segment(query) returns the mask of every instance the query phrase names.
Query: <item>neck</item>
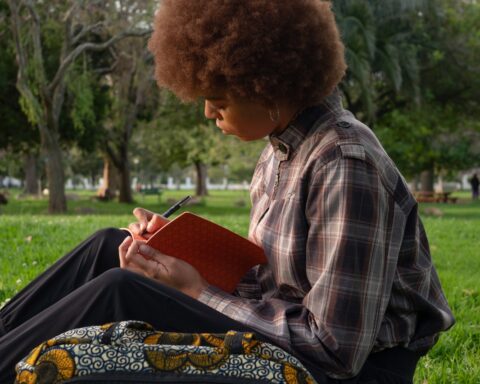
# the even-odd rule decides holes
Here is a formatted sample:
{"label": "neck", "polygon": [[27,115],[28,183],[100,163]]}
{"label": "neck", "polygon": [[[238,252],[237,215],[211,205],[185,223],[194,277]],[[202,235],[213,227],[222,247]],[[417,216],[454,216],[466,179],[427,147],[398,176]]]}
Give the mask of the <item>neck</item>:
{"label": "neck", "polygon": [[279,106],[279,121],[276,129],[271,133],[278,135],[282,133],[300,114],[304,109],[303,107],[294,106],[288,105]]}

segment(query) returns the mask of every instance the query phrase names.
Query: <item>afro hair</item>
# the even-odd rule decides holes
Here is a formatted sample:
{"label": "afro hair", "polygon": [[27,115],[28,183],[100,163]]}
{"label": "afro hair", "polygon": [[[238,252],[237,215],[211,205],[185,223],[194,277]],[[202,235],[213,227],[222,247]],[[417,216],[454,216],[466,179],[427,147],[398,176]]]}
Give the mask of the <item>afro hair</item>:
{"label": "afro hair", "polygon": [[269,106],[282,100],[306,107],[320,102],[331,92],[343,77],[346,69],[344,50],[329,2],[317,0],[162,0],[155,16],[154,32],[149,42],[149,48],[155,58],[155,76],[159,86],[168,88],[184,101],[192,101],[202,96],[217,94],[249,99]]}

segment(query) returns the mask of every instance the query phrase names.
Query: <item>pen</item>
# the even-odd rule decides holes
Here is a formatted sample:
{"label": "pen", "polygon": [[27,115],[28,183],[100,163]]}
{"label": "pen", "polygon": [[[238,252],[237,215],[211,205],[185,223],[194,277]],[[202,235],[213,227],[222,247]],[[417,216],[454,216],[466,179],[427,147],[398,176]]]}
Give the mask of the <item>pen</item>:
{"label": "pen", "polygon": [[191,195],[187,196],[178,202],[173,205],[162,214],[162,216],[166,218],[168,217],[175,212],[187,202],[191,199]]}

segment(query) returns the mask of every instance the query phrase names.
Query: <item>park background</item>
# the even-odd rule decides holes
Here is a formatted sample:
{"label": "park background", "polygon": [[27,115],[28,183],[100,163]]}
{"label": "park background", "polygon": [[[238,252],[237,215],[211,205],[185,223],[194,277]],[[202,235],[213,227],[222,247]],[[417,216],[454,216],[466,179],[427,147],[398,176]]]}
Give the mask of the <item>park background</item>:
{"label": "park background", "polygon": [[[250,203],[247,188],[256,160],[267,141],[244,143],[221,134],[216,127],[204,119],[202,104],[184,105],[166,91],[157,89],[153,76],[153,60],[146,48],[157,0],[52,0],[45,3],[31,0],[0,0],[0,195],[0,277],[0,306],[46,267],[95,230],[108,226],[121,227],[132,221],[131,210],[138,205],[161,213],[170,203],[190,192],[197,196],[188,209],[246,236]],[[468,179],[474,172],[480,173],[480,6],[476,0],[332,0],[332,4],[345,45],[348,72],[340,86],[345,106],[370,125],[421,201],[420,210],[430,241],[432,255],[457,323],[422,361],[416,374],[416,383],[480,383],[480,204],[470,198]],[[447,203],[440,202],[441,192],[448,193]]]}

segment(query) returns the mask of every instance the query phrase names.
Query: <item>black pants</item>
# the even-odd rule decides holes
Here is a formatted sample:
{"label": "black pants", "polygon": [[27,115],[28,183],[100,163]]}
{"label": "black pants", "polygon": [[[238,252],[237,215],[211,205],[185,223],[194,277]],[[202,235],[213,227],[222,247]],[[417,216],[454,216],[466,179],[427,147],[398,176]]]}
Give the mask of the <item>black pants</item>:
{"label": "black pants", "polygon": [[[269,341],[267,337],[225,316],[219,312],[175,290],[142,276],[119,268],[118,247],[127,234],[119,229],[106,229],[96,233],[58,261],[15,296],[0,312],[0,384],[13,383],[15,374],[14,365],[34,347],[43,341],[69,329],[121,320],[140,320],[148,322],[158,329],[164,331],[193,332],[225,332],[229,330],[254,331],[260,339]],[[371,355],[359,376],[343,383],[410,383],[418,359],[417,355],[400,348],[395,348],[386,352]],[[339,381],[330,379],[314,364],[303,362],[319,383],[338,383]]]}

